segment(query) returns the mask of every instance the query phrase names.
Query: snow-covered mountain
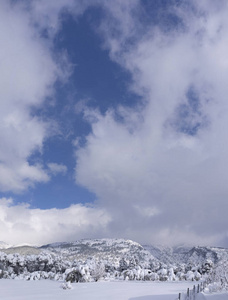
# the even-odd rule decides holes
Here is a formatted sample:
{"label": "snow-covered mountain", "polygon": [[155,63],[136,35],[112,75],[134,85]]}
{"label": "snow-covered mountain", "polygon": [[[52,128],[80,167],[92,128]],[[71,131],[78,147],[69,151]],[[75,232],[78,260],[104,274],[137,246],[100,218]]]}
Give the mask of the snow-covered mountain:
{"label": "snow-covered mountain", "polygon": [[0,251],[2,249],[6,249],[12,247],[12,245],[10,245],[2,241],[0,241]]}
{"label": "snow-covered mountain", "polygon": [[106,279],[131,280],[158,280],[162,281],[183,280],[200,280],[213,274],[220,278],[223,273],[228,270],[228,249],[212,247],[197,247],[181,246],[175,247],[153,246],[151,245],[143,246],[136,242],[130,240],[118,239],[88,239],[71,242],[66,242],[49,244],[39,247],[26,246],[8,247],[2,242],[3,247],[0,251],[0,278],[12,278],[32,280],[47,279],[78,281],[96,281],[100,278]]}
{"label": "snow-covered mountain", "polygon": [[0,251],[4,252],[8,254],[12,254],[17,253],[21,255],[38,255],[43,251],[39,249],[39,247],[30,246],[26,245],[22,245],[24,246],[14,246],[8,247],[4,249],[0,249]]}
{"label": "snow-covered mountain", "polygon": [[228,261],[228,249],[224,248],[216,247],[206,247],[198,246],[192,247],[188,246],[184,246],[168,247],[160,246],[144,245],[144,248],[149,251],[152,255],[160,261],[166,264],[186,264],[190,263],[196,265],[201,264],[207,260],[211,260],[215,265],[219,261]]}
{"label": "snow-covered mountain", "polygon": [[136,242],[130,240],[120,239],[85,239],[72,242],[64,242],[48,244],[38,247],[26,245],[20,246],[12,246],[0,241],[0,251],[4,252],[8,254],[17,253],[21,255],[38,255],[41,253],[45,253],[53,256],[60,256],[64,259],[71,261],[77,260],[82,261],[92,258],[98,260],[103,260],[111,262],[113,264],[118,264],[122,258],[129,260],[133,257],[142,265],[147,265],[150,263],[172,265],[189,264],[196,265],[204,263],[206,260],[210,260],[215,264],[219,261],[228,261],[228,249],[216,247],[202,247],[198,246],[194,247],[184,245],[172,247],[163,246],[143,245],[143,246]]}
{"label": "snow-covered mountain", "polygon": [[127,259],[133,257],[142,263],[152,261],[157,261],[151,253],[145,249],[138,243],[130,240],[118,239],[85,239],[69,243],[55,243],[42,246],[40,249],[62,256],[70,260],[79,260],[84,261],[89,258],[94,258],[98,260],[106,260],[112,262],[118,262],[123,256]]}

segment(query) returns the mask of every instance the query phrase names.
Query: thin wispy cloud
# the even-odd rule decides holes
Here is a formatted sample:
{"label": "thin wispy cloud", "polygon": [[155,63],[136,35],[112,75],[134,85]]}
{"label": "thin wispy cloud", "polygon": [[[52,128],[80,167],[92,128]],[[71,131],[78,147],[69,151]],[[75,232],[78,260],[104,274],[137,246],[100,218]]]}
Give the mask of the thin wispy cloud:
{"label": "thin wispy cloud", "polygon": [[61,164],[54,163],[50,163],[49,162],[48,167],[50,171],[53,175],[57,175],[60,174],[65,175],[67,171],[67,167],[65,165]]}

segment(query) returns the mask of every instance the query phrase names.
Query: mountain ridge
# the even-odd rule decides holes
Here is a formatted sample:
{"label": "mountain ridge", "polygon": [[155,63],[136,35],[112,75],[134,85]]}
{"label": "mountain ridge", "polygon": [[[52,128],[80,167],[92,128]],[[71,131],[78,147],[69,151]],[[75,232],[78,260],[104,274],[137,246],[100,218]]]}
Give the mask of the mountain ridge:
{"label": "mountain ridge", "polygon": [[60,242],[52,243],[40,246],[24,245],[13,246],[3,242],[0,242],[0,251],[9,254],[14,253],[18,253],[22,255],[31,255],[29,254],[37,255],[43,252],[53,255],[59,255],[66,259],[73,260],[85,260],[94,256],[97,260],[101,259],[110,260],[113,262],[119,260],[123,257],[127,259],[133,257],[142,263],[152,261],[162,264],[170,265],[191,263],[196,265],[205,261],[210,260],[215,264],[222,260],[228,260],[228,249],[220,247],[198,246],[180,245],[172,247],[171,246],[153,245],[142,245],[135,241],[123,239],[112,239],[105,238],[101,239],[82,239],[71,242]]}

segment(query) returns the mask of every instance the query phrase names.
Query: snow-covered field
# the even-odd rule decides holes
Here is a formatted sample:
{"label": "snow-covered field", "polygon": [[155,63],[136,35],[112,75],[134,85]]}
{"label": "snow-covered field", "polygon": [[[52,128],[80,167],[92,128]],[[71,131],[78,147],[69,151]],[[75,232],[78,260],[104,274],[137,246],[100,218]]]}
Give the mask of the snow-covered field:
{"label": "snow-covered field", "polygon": [[[191,288],[194,284],[191,282],[157,282],[127,281],[104,282],[90,283],[78,283],[72,284],[72,289],[62,290],[60,282],[48,280],[32,281],[14,280],[2,279],[0,282],[0,291],[1,299],[6,300],[48,300],[52,299],[59,300],[71,300],[75,299],[86,300],[176,300],[179,292],[186,292],[187,288]],[[214,295],[200,295],[198,299],[219,300],[228,300],[228,294],[218,294]]]}

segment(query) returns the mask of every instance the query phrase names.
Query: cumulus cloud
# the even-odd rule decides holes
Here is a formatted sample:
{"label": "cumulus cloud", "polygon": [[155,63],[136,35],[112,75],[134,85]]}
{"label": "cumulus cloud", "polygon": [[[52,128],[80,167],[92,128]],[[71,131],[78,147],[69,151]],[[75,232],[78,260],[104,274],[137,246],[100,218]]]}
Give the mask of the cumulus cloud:
{"label": "cumulus cloud", "polygon": [[73,205],[64,209],[46,209],[48,210],[34,209],[30,208],[28,204],[15,204],[12,199],[2,198],[0,201],[0,215],[1,235],[1,239],[10,244],[14,245],[24,243],[38,244],[41,245],[47,243],[59,241],[72,241],[81,238],[105,235],[105,229],[107,224],[110,220],[109,214],[103,209],[98,209],[94,207],[79,204]]}
{"label": "cumulus cloud", "polygon": [[40,109],[49,102],[53,105],[55,93],[55,82],[65,82],[70,76],[72,68],[66,52],[54,52],[53,44],[56,33],[60,30],[62,22],[62,17],[64,13],[71,13],[75,18],[81,15],[88,6],[88,1],[76,1],[72,0],[62,1],[9,1],[3,0],[0,4],[0,40],[1,44],[0,55],[1,64],[0,73],[0,80],[1,84],[0,95],[1,100],[0,105],[0,191],[5,192],[7,191],[16,193],[20,193],[25,191],[30,187],[39,182],[45,183],[50,180],[50,174],[43,166],[41,161],[39,164],[31,164],[29,158],[36,152],[42,153],[43,145],[44,141],[53,134],[53,130],[58,124],[54,123],[54,120],[44,120],[36,115],[36,108]]}
{"label": "cumulus cloud", "polygon": [[[214,6],[212,1],[199,3],[193,1],[191,6],[169,7],[173,14],[179,18],[179,26],[171,26],[167,31],[161,26],[147,25],[143,34],[130,29],[139,25],[133,8],[127,9],[129,17],[119,20],[115,9],[109,8],[119,30],[123,27],[124,33],[120,40],[113,33],[113,24],[105,22],[101,28],[102,35],[105,27],[105,45],[109,49],[111,58],[120,64],[132,74],[133,82],[130,88],[143,97],[143,104],[134,109],[120,107],[118,111],[107,111],[103,116],[98,112],[87,111],[86,116],[92,126],[92,133],[87,136],[86,146],[77,149],[76,181],[96,194],[100,205],[109,211],[113,220],[109,225],[110,232],[143,242],[147,241],[165,243],[187,242],[205,244],[222,244],[227,238],[227,200],[228,190],[226,181],[227,175],[227,159],[228,143],[226,130],[227,126],[228,92],[227,80],[228,74],[227,54],[228,46],[228,22],[226,16],[228,9],[226,1]],[[135,42],[128,43],[133,36]]]}
{"label": "cumulus cloud", "polygon": [[40,109],[50,101],[52,104],[55,95],[54,84],[57,82],[63,82],[67,80],[71,71],[71,66],[65,52],[61,53],[53,53],[53,40],[55,35],[61,27],[61,14],[65,11],[71,11],[76,16],[80,15],[87,5],[84,1],[76,2],[71,0],[67,1],[48,2],[40,0],[41,1],[1,1],[0,8],[0,26],[1,24],[0,37],[1,44],[0,55],[1,64],[0,77],[1,86],[0,93],[1,100],[0,107],[0,138],[1,142],[0,149],[0,191],[4,192],[8,192],[20,193],[25,191],[30,187],[39,182],[45,183],[50,180],[50,172],[44,168],[41,161],[39,164],[31,164],[29,158],[36,152],[42,153],[43,143],[49,136],[53,134],[53,130],[56,126],[53,120],[45,120],[37,116],[35,112],[37,108]]}
{"label": "cumulus cloud", "polygon": [[48,123],[31,114],[32,108],[41,106],[47,96],[51,96],[53,91],[52,86],[61,73],[51,56],[49,49],[42,41],[36,33],[29,17],[26,11],[22,10],[16,5],[11,5],[9,1],[1,1],[0,8],[0,39],[1,43],[0,56],[1,63],[0,78],[1,85],[0,94],[1,99],[0,108],[0,138],[1,142],[0,147],[0,191],[9,191],[20,192],[37,182],[45,182],[49,180],[48,176],[41,165],[29,165],[28,160],[29,156],[35,151],[41,151],[44,139],[48,134],[50,127]]}
{"label": "cumulus cloud", "polygon": [[[37,163],[32,163],[30,157],[35,153],[43,151],[43,144],[53,132],[53,121],[43,119],[36,114],[36,108],[40,109],[49,102],[53,103],[55,83],[67,80],[71,70],[71,66],[65,53],[53,53],[53,47],[52,43],[55,35],[61,27],[61,15],[65,10],[70,11],[76,16],[80,15],[87,5],[85,1],[59,1],[55,2],[39,1],[4,1],[0,2],[0,39],[1,43],[0,56],[0,82],[1,86],[0,93],[0,192],[22,193],[37,183],[47,183],[53,175],[66,174],[67,168],[63,164],[51,163],[45,168],[41,160]],[[1,239],[13,244],[25,242],[38,243],[44,243],[61,239],[64,240],[85,237],[89,233],[98,236],[109,219],[104,210],[82,205],[74,205],[66,209],[60,210],[56,209],[46,210],[32,209],[26,204],[17,205],[13,201],[3,198],[0,203],[1,227]]]}

